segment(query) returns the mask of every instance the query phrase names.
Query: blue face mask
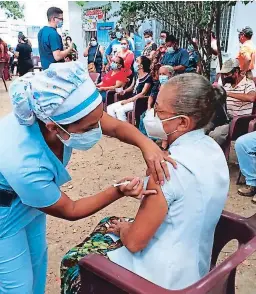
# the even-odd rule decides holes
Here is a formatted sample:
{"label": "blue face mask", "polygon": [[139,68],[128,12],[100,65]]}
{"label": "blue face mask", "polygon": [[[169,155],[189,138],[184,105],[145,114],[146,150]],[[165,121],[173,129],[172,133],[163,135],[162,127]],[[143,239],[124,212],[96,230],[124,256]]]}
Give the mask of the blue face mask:
{"label": "blue face mask", "polygon": [[169,78],[167,75],[159,75],[159,81],[161,85],[162,85],[168,82]]}
{"label": "blue face mask", "polygon": [[117,39],[123,38],[122,37],[122,33],[120,32],[116,32],[116,35]]}
{"label": "blue face mask", "polygon": [[148,44],[152,41],[152,38],[150,37],[146,38],[145,39],[145,43]]}
{"label": "blue face mask", "polygon": [[60,128],[66,133],[69,135],[69,139],[65,140],[58,135],[57,136],[63,144],[67,146],[68,147],[78,150],[86,151],[86,150],[90,149],[101,139],[102,135],[102,131],[101,127],[100,122],[98,128],[95,128],[86,132],[80,134],[78,133],[70,133],[68,132],[63,128],[55,122],[58,126]]}
{"label": "blue face mask", "polygon": [[176,50],[172,47],[168,47],[167,50],[168,53],[174,53],[175,51]]}
{"label": "blue face mask", "polygon": [[139,66],[137,62],[134,62],[134,63],[133,67],[135,72],[138,72],[139,68]]}
{"label": "blue face mask", "polygon": [[63,21],[59,21],[57,24],[57,28],[62,28],[63,24]]}
{"label": "blue face mask", "polygon": [[121,45],[121,48],[125,50],[125,48],[126,50],[128,46],[126,45]]}
{"label": "blue face mask", "polygon": [[160,45],[164,45],[166,43],[166,39],[159,39],[159,43]]}
{"label": "blue face mask", "polygon": [[193,52],[194,50],[194,46],[192,45],[188,45],[187,51],[189,52]]}
{"label": "blue face mask", "polygon": [[114,62],[112,62],[110,66],[112,70],[116,70],[118,67],[116,63]]}

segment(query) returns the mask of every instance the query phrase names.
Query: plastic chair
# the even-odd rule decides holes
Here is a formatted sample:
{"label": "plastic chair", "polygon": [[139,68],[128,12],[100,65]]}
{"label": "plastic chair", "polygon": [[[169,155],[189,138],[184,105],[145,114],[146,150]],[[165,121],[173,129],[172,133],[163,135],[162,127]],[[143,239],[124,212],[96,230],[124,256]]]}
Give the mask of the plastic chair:
{"label": "plastic chair", "polygon": [[229,134],[225,144],[223,147],[223,151],[225,155],[227,160],[229,159],[230,149],[232,140],[233,141],[234,141],[239,137],[247,133],[250,121],[256,118],[256,102],[254,102],[252,113],[251,115],[246,115],[238,116],[233,118],[230,124]]}
{"label": "plastic chair", "polygon": [[[224,211],[216,228],[213,249],[211,265],[211,271],[204,277],[193,285],[181,290],[168,290],[158,286],[131,272],[119,266],[100,255],[89,255],[81,259],[79,263],[80,269],[82,288],[82,293],[85,294],[156,294],[235,294],[235,278],[237,266],[243,262],[247,258],[256,251],[256,214],[249,218],[246,218]],[[220,252],[227,243],[235,238],[239,243],[239,249],[220,264],[216,266],[216,262]]]}
{"label": "plastic chair", "polygon": [[[107,106],[108,106],[116,102],[130,98],[132,96],[132,92],[126,93],[125,95],[121,95],[114,90],[110,90],[106,92],[106,99],[104,105],[104,111],[107,111]],[[128,84],[130,83],[130,79],[127,78],[127,81],[125,85],[123,85],[123,89],[126,89]]]}
{"label": "plastic chair", "polygon": [[39,71],[42,71],[42,67],[39,65],[40,59],[40,57],[38,56],[32,56],[32,61],[34,66],[34,70],[37,69],[39,69]]}
{"label": "plastic chair", "polygon": [[5,63],[7,62],[1,62],[0,60],[0,80],[1,78],[3,82],[5,87],[6,91],[8,91],[5,79],[4,80],[3,70],[4,72]]}
{"label": "plastic chair", "polygon": [[[256,131],[256,119],[254,119],[249,122],[248,133]],[[242,174],[240,170],[239,169],[239,173],[236,183],[236,185],[240,185],[240,182]]]}
{"label": "plastic chair", "polygon": [[90,72],[89,75],[92,80],[95,84],[97,84],[100,76],[100,73]]}
{"label": "plastic chair", "polygon": [[127,119],[131,124],[136,125],[137,128],[139,128],[140,120],[140,116],[147,110],[148,100],[148,96],[146,96],[138,99],[134,102],[134,106],[133,111],[128,112],[127,115]]}

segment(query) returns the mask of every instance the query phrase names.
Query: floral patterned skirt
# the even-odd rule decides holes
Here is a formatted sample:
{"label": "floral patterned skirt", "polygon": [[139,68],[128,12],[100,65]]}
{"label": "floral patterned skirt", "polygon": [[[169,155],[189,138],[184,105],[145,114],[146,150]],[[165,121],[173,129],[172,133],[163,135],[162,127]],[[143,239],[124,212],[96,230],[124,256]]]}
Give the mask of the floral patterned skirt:
{"label": "floral patterned skirt", "polygon": [[[107,230],[110,224],[114,220],[119,220],[119,217],[106,217],[99,223],[89,237],[88,237],[80,244],[68,251],[62,260],[61,267],[61,294],[75,294],[80,293],[81,287],[78,262],[82,258],[91,253],[102,255],[108,259],[107,252],[117,249],[123,246],[122,242],[119,240],[114,242],[111,237],[107,235]],[[132,219],[127,219],[128,222]]]}

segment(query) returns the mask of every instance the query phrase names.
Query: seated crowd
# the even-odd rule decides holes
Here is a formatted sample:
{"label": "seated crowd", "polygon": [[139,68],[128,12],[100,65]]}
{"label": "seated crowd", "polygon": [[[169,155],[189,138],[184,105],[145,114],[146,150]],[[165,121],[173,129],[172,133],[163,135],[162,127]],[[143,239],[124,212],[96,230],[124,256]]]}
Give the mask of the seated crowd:
{"label": "seated crowd", "polygon": [[[128,113],[134,112],[135,124],[144,135],[148,135],[144,125],[144,119],[147,112],[154,106],[158,93],[161,88],[171,77],[179,75],[183,73],[199,73],[199,60],[198,53],[195,49],[196,39],[192,40],[187,49],[180,48],[178,39],[166,31],[161,31],[158,41],[159,47],[153,40],[153,34],[151,30],[144,31],[145,45],[142,55],[134,60],[134,55],[130,49],[130,41],[120,35],[118,43],[121,47],[116,50],[112,58],[109,56],[111,70],[104,76],[102,82],[97,85],[103,97],[104,102],[107,90],[114,90],[118,92],[117,99],[118,101],[107,106],[107,113],[113,117],[123,121],[128,121]],[[252,35],[252,31],[248,26],[239,33],[239,39],[243,45],[241,51],[236,59],[229,59],[225,61],[213,85],[220,86],[223,93],[220,100],[217,101],[215,114],[205,129],[206,134],[213,138],[224,149],[228,137],[231,121],[235,118],[240,116],[252,114],[255,98],[256,91],[255,84],[251,77],[251,71],[245,71],[244,65],[248,60],[248,53],[245,49]],[[244,188],[239,189],[238,193],[243,196],[254,196],[256,193],[256,187],[249,185]],[[166,141],[162,140],[161,147],[166,150],[167,145]],[[243,61],[243,51],[247,54],[245,57],[247,61]],[[113,67],[117,61],[117,69],[113,70]],[[158,139],[150,136],[152,140],[159,141]],[[139,99],[141,103],[135,103]],[[121,75],[122,78],[116,79]]]}

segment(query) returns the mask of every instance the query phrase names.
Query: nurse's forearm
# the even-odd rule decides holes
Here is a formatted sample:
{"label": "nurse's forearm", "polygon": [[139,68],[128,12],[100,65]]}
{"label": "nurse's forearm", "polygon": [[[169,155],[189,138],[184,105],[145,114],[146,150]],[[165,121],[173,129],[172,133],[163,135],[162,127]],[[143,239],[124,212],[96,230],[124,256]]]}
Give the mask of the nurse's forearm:
{"label": "nurse's forearm", "polygon": [[118,188],[111,187],[106,190],[95,195],[83,198],[76,201],[72,201],[63,191],[61,197],[58,202],[49,207],[39,209],[48,214],[53,216],[71,221],[78,220],[89,216],[104,208],[105,207],[124,196],[119,190]]}
{"label": "nurse's forearm", "polygon": [[101,124],[103,132],[103,134],[112,137],[114,137],[125,143],[133,145],[138,147],[143,150],[147,145],[151,145],[152,141],[142,134],[137,128],[130,124],[126,122],[123,122],[112,117],[105,113],[104,113],[102,118],[101,120]]}

